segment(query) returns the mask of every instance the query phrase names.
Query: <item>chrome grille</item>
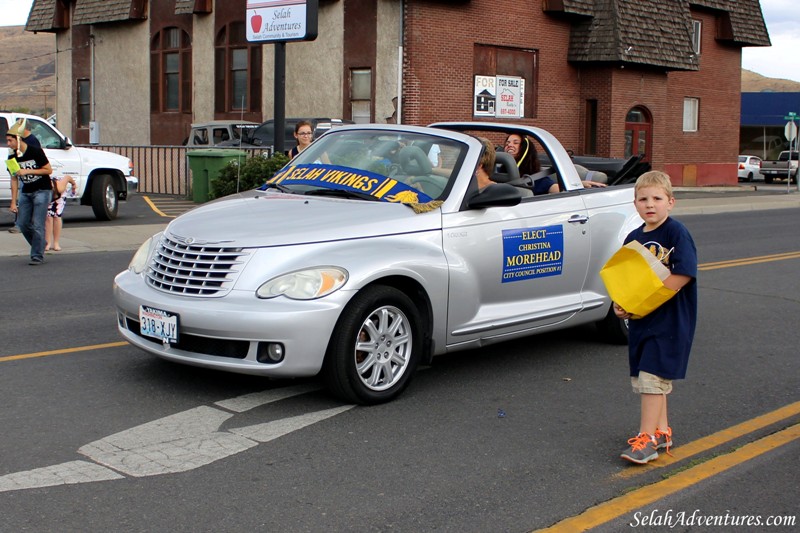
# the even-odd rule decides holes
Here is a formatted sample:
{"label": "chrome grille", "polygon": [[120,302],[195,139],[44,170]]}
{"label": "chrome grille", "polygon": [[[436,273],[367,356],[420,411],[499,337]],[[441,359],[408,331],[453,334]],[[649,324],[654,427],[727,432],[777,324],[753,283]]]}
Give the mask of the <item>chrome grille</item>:
{"label": "chrome grille", "polygon": [[247,259],[248,251],[241,248],[224,247],[217,243],[196,243],[186,244],[163,236],[151,261],[147,273],[147,280],[150,285],[158,289],[172,293],[195,296],[221,296],[229,292]]}

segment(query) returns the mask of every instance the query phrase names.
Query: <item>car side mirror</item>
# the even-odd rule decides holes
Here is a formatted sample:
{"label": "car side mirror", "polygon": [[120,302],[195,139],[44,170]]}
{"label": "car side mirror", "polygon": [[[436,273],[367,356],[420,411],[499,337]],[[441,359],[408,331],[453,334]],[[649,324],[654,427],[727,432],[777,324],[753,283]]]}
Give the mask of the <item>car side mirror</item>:
{"label": "car side mirror", "polygon": [[62,147],[63,148],[65,149],[70,147],[74,145],[73,144],[70,138],[68,136],[61,141]]}
{"label": "car side mirror", "polygon": [[522,192],[516,187],[512,185],[503,183],[492,184],[471,194],[467,200],[467,207],[471,209],[481,209],[491,207],[508,207],[518,205],[522,198]]}

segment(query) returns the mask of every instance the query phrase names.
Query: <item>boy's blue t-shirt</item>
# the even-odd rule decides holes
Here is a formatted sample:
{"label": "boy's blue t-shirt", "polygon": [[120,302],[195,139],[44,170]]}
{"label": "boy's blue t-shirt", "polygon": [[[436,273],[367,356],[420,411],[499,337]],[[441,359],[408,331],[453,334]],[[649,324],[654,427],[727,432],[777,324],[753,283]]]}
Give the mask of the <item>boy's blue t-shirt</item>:
{"label": "boy's blue t-shirt", "polygon": [[693,239],[683,224],[669,217],[656,229],[648,232],[644,232],[644,224],[630,233],[625,239],[626,243],[636,240],[656,255],[672,273],[689,276],[694,278],[672,298],[650,314],[642,318],[629,321],[629,350],[630,376],[637,376],[641,370],[666,379],[681,379],[685,376],[697,320],[697,254]]}

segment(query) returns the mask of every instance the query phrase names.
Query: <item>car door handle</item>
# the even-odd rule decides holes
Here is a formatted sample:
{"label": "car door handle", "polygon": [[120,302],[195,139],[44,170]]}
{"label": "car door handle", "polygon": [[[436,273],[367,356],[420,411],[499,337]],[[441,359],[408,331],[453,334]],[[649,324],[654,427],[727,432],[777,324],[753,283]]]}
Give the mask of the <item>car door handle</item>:
{"label": "car door handle", "polygon": [[584,224],[589,221],[589,217],[586,215],[582,215],[576,214],[571,216],[568,220],[569,223],[577,223]]}

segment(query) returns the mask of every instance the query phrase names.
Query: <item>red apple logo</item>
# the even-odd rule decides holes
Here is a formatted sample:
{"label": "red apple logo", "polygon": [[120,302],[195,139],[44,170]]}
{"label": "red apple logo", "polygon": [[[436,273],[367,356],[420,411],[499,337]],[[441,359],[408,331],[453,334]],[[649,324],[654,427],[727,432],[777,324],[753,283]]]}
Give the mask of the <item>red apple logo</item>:
{"label": "red apple logo", "polygon": [[254,33],[259,33],[262,23],[262,18],[259,14],[255,14],[251,17],[250,21],[251,23],[251,27]]}

